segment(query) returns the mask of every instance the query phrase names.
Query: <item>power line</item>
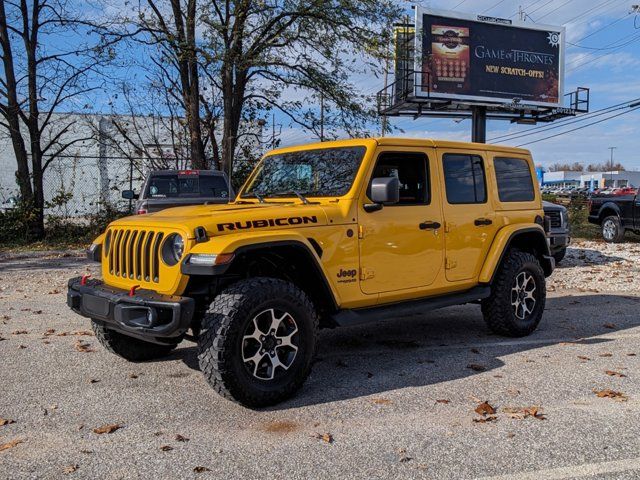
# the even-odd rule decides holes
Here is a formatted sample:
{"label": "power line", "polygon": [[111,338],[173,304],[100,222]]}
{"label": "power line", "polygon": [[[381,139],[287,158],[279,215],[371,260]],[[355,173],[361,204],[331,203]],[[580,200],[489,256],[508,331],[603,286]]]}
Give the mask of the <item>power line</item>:
{"label": "power line", "polygon": [[622,17],[598,29],[583,37],[576,41],[576,42],[580,42],[610,27],[627,18],[628,18],[629,14],[627,13]]}
{"label": "power line", "polygon": [[[613,46],[596,47],[592,47],[584,46],[570,42],[566,42],[566,43],[575,47],[580,48],[599,51],[606,50],[615,49],[623,47],[634,41],[635,40],[631,40],[625,43],[618,45],[614,45],[619,42],[624,41],[632,37],[636,38],[634,37],[640,36],[640,34],[636,33],[633,33],[621,38],[608,45],[613,45]],[[574,59],[574,61],[568,63],[572,63],[577,60]]]}
{"label": "power line", "polygon": [[578,69],[586,65],[594,62],[603,58],[608,54],[612,53],[628,45],[637,42],[640,38],[640,34],[639,36],[628,42],[619,46],[612,50],[604,54],[595,57],[585,62],[581,63],[566,71],[567,74]]}
{"label": "power line", "polygon": [[521,132],[515,132],[495,137],[489,140],[492,144],[495,140],[508,141],[527,136],[536,135],[545,131],[553,130],[608,114],[614,111],[626,108],[635,103],[640,101],[640,98],[630,100],[597,110],[577,118],[568,118],[552,125],[546,125],[530,128]]}
{"label": "power line", "polygon": [[562,132],[552,135],[536,140],[517,145],[517,147],[521,147],[553,138],[573,132],[593,125],[598,124],[611,119],[627,114],[640,109],[640,105],[622,112],[594,122]]}
{"label": "power line", "polygon": [[604,6],[607,6],[612,3],[616,1],[617,0],[607,0],[587,10],[564,22],[565,25],[572,22],[577,19],[581,18],[591,12],[599,9]]}
{"label": "power line", "polygon": [[557,7],[551,10],[542,16],[537,19],[537,21],[539,21],[553,13],[562,8],[573,1],[574,0],[567,0],[567,1],[563,3]]}
{"label": "power line", "polygon": [[501,0],[499,1],[490,7],[486,9],[481,13],[484,14],[495,8],[505,2],[507,0]]}

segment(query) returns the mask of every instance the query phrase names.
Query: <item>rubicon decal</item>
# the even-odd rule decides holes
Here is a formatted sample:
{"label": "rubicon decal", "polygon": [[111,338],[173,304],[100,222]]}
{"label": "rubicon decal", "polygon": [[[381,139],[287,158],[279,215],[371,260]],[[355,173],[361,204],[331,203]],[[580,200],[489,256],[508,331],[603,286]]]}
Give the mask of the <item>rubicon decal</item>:
{"label": "rubicon decal", "polygon": [[319,223],[316,216],[299,216],[297,217],[287,217],[271,219],[264,219],[233,222],[216,224],[218,231],[231,230],[241,230],[255,228],[261,228],[279,226],[283,226],[309,224]]}

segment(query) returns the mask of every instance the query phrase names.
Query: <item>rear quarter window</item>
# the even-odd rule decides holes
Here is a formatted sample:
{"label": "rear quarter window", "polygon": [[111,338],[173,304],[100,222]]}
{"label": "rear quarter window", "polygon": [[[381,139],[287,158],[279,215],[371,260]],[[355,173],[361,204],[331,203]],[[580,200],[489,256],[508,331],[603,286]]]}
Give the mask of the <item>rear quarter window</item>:
{"label": "rear quarter window", "polygon": [[493,162],[496,179],[499,200],[502,202],[528,202],[535,200],[535,192],[530,168],[527,160],[519,158],[499,157],[495,157]]}

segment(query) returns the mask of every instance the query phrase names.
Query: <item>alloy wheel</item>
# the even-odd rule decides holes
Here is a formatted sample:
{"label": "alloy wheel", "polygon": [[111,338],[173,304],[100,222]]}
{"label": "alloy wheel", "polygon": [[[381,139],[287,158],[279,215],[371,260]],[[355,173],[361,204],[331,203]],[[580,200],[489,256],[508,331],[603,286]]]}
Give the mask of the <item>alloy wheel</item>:
{"label": "alloy wheel", "polygon": [[511,292],[511,303],[515,314],[518,319],[523,320],[534,311],[536,300],[536,283],[534,278],[528,271],[522,271],[515,277]]}

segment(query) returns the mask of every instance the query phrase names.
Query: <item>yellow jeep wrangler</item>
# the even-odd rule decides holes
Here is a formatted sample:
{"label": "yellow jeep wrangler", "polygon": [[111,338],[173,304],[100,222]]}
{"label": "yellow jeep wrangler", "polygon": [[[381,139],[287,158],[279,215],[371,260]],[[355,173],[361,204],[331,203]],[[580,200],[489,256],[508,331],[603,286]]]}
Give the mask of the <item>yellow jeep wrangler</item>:
{"label": "yellow jeep wrangler", "polygon": [[68,282],[68,306],[91,321],[98,340],[110,351],[132,361],[143,361],[169,354],[184,338],[198,342],[201,372],[217,393],[251,407],[268,406],[294,395],[310,373],[319,328],[343,326],[465,303],[479,303],[490,330],[503,335],[524,336],[534,331],[541,319],[545,304],[545,279],[555,268],[545,233],[542,204],[529,151],[492,145],[431,140],[382,138],[320,143],[274,150],[261,160],[235,199],[228,204],[180,207],[116,220],[91,246],[87,255],[102,264],[102,280],[75,277]]}

